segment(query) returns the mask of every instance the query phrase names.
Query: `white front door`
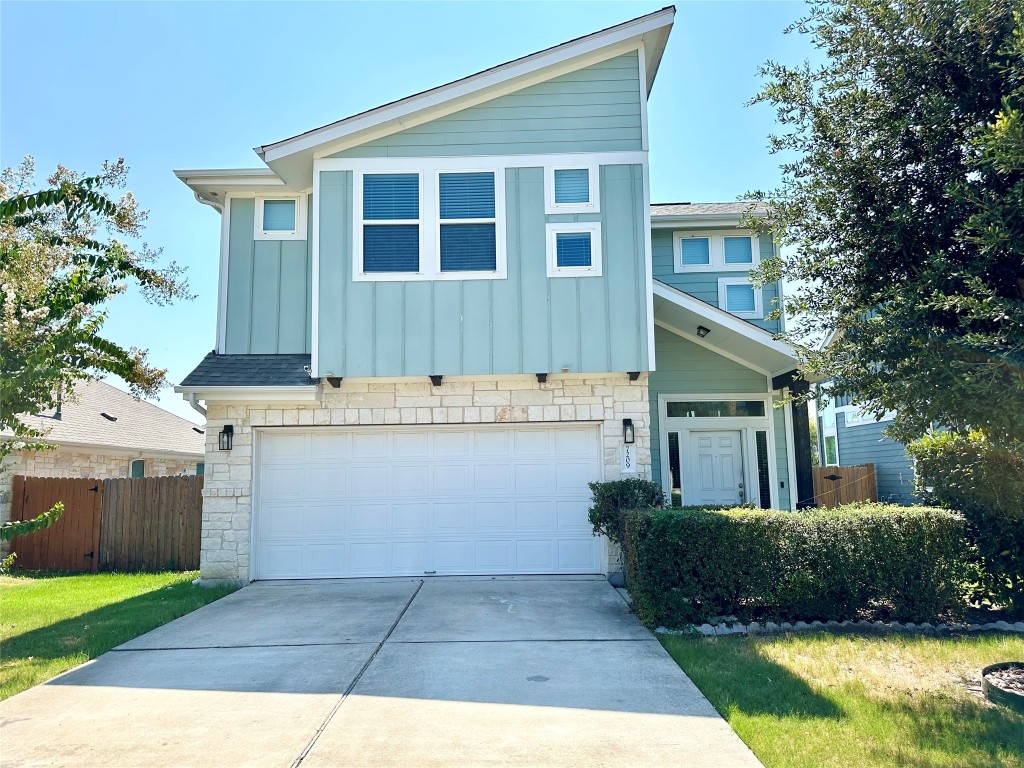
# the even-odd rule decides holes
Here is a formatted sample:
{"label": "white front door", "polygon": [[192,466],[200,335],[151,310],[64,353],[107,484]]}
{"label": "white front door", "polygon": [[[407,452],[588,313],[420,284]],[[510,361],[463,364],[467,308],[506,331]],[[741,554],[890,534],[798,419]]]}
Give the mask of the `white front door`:
{"label": "white front door", "polygon": [[683,503],[687,505],[735,505],[745,503],[747,496],[744,486],[741,431],[737,430],[722,431],[693,431],[689,433],[688,449],[683,458],[685,469],[684,474]]}
{"label": "white front door", "polygon": [[259,504],[255,534],[256,578],[266,579],[489,574],[548,574],[601,573],[604,569],[602,539],[593,536],[587,512],[591,498],[587,483],[601,478],[602,449],[597,426],[589,424],[483,425],[283,429],[261,435],[257,468]]}

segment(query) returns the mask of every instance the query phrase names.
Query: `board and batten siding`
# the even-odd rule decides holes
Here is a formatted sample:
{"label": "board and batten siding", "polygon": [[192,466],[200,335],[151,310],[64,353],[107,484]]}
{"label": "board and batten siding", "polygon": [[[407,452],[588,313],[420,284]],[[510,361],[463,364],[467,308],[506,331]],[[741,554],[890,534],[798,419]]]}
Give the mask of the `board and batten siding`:
{"label": "board and batten siding", "polygon": [[919,499],[914,495],[914,471],[912,461],[906,452],[904,445],[882,434],[889,422],[870,423],[846,427],[846,413],[837,413],[837,436],[840,462],[845,466],[874,464],[878,501],[906,505],[917,503]]}
{"label": "board and batten siding", "polygon": [[545,215],[542,168],[508,168],[505,175],[507,278],[494,280],[367,282],[353,282],[353,180],[351,171],[321,171],[319,189],[320,216],[318,370],[320,375],[355,376],[485,375],[522,373],[648,371],[646,307],[648,284],[644,269],[643,167],[638,165],[603,165],[600,170],[603,276],[547,278]]}
{"label": "board and batten siding", "polygon": [[633,51],[491,100],[449,115],[331,155],[336,158],[452,156],[601,152],[640,150],[642,146],[641,99],[646,96],[640,82],[637,51]]}
{"label": "board and batten siding", "polygon": [[307,240],[254,240],[255,199],[250,198],[229,198],[228,269],[226,299],[225,354],[285,354],[309,353],[311,349],[311,299],[312,255],[311,242]]}
{"label": "board and batten siding", "polygon": [[[652,480],[661,484],[661,456],[660,417],[658,404],[660,395],[691,394],[767,394],[768,386],[765,375],[750,369],[711,350],[679,336],[664,328],[655,326],[655,351],[658,369],[651,373],[648,379],[651,421]],[[777,476],[787,487],[778,489],[780,506],[784,509],[790,507],[787,444],[784,417],[782,409],[774,409],[773,417]]]}
{"label": "board and batten siding", "polygon": [[[652,234],[652,261],[654,278],[659,281],[717,307],[719,302],[718,278],[737,278],[743,275],[743,271],[724,271],[675,273],[674,268],[674,247],[672,237],[672,229],[653,229]],[[775,308],[775,303],[779,295],[777,283],[769,283],[762,287],[763,308],[766,316]],[[758,238],[760,258],[767,259],[773,256],[773,245],[771,237],[765,235]],[[752,323],[773,333],[779,333],[781,329],[780,321],[768,319],[747,319]],[[699,234],[699,230],[688,230],[693,234]]]}

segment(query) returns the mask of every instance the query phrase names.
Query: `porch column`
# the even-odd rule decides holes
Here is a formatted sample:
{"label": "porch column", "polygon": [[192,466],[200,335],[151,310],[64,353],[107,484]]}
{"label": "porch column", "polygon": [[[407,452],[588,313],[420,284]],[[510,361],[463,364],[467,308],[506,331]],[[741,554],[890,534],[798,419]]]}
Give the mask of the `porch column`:
{"label": "porch column", "polygon": [[794,442],[794,453],[796,476],[797,510],[815,507],[813,483],[808,403],[806,397],[809,391],[809,383],[803,379],[796,379],[789,384],[789,391],[800,399],[792,403],[792,422]]}

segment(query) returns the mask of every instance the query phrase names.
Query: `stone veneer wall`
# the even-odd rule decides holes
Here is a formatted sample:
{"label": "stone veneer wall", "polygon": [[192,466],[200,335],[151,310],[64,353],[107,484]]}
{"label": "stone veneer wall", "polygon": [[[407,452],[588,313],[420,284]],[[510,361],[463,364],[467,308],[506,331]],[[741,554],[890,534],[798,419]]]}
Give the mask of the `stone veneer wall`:
{"label": "stone veneer wall", "polygon": [[[651,464],[647,373],[642,373],[637,381],[630,381],[627,374],[583,375],[553,375],[542,385],[533,377],[444,380],[438,388],[423,380],[380,382],[342,381],[339,390],[324,384],[320,401],[291,405],[272,403],[208,403],[201,561],[202,578],[206,580],[248,580],[252,505],[253,468],[252,464],[253,428],[284,426],[328,426],[560,422],[604,422],[605,480],[620,478],[623,417],[633,419],[638,476],[650,478]],[[225,423],[234,425],[233,451],[218,451],[217,436]],[[618,570],[618,551],[610,547],[610,571]]]}
{"label": "stone veneer wall", "polygon": [[24,451],[13,453],[4,458],[0,470],[0,523],[10,519],[12,479],[14,475],[46,477],[96,478],[101,479],[128,477],[130,473],[130,465],[133,460],[143,458],[146,462],[146,476],[195,475],[197,462],[203,461],[202,457],[187,460],[139,455],[92,453],[59,449],[52,451]]}

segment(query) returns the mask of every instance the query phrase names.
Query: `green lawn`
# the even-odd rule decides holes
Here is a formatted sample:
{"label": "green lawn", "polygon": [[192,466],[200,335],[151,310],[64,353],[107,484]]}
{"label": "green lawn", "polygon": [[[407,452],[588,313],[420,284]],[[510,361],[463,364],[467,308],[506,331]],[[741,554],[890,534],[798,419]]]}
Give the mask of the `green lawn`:
{"label": "green lawn", "polygon": [[0,578],[0,700],[36,685],[158,626],[192,611],[233,591],[233,587],[209,588],[194,586],[190,583],[198,574],[192,573],[57,575],[35,574]]}
{"label": "green lawn", "polygon": [[890,635],[882,636],[811,634],[711,638],[662,637],[666,649],[768,768],[796,766],[857,768],[861,766],[942,767],[1024,767],[1024,715],[988,703],[980,694],[980,667],[997,661],[1024,659],[1024,638],[1003,633],[947,638]]}

